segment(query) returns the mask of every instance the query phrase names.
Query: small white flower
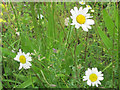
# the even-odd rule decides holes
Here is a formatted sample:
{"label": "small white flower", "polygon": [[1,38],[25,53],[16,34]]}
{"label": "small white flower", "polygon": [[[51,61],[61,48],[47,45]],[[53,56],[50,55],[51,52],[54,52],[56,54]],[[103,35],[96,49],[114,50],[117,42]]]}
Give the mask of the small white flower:
{"label": "small white flower", "polygon": [[88,68],[87,72],[86,70],[85,73],[86,76],[83,76],[83,81],[86,81],[87,79],[87,83],[90,87],[91,85],[94,86],[96,85],[97,88],[99,83],[101,85],[100,81],[104,79],[103,76],[102,72],[100,71],[98,72],[97,68],[92,68],[92,70]]}
{"label": "small white flower", "polygon": [[79,11],[77,7],[74,7],[74,11],[72,8],[70,11],[72,15],[71,18],[73,19],[71,25],[75,25],[76,30],[77,29],[81,27],[83,27],[81,28],[85,31],[88,31],[88,29],[91,29],[91,26],[89,26],[94,24],[94,20],[88,18],[92,18],[93,17],[89,15],[91,14],[87,14],[88,10],[88,8],[81,9],[83,8],[81,7],[80,6]]}
{"label": "small white flower", "polygon": [[91,12],[94,12],[94,10],[91,10]]}
{"label": "small white flower", "polygon": [[41,13],[40,16],[41,19],[44,17]]}
{"label": "small white flower", "polygon": [[65,20],[65,26],[68,26],[69,21],[69,17],[68,16]]}
{"label": "small white flower", "polygon": [[15,33],[19,36],[21,34],[18,32]]}
{"label": "small white flower", "polygon": [[39,18],[39,13],[37,16],[38,20],[40,18],[41,19],[44,17],[41,13]]}
{"label": "small white flower", "polygon": [[15,60],[19,62],[20,62],[19,70],[23,67],[25,69],[29,69],[31,65],[32,64],[28,61],[32,61],[32,59],[29,55],[31,54],[29,53],[25,54],[25,53],[20,50],[22,49],[19,49],[19,51],[14,59]]}
{"label": "small white flower", "polygon": [[86,3],[82,0],[78,2],[82,5],[83,5]]}
{"label": "small white flower", "polygon": [[86,6],[88,9],[92,9],[90,5],[86,5]]}

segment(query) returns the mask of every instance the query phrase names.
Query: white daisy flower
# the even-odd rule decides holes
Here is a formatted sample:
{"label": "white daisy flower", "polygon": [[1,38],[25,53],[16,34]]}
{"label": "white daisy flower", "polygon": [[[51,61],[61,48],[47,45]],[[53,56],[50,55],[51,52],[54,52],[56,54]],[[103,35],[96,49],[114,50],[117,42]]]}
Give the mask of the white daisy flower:
{"label": "white daisy flower", "polygon": [[94,24],[94,20],[90,19],[87,18],[91,18],[93,17],[89,15],[91,14],[87,14],[88,10],[87,8],[82,9],[82,7],[79,8],[79,11],[77,7],[74,7],[74,11],[72,8],[70,11],[72,15],[71,17],[73,20],[71,24],[71,25],[75,25],[76,30],[77,29],[81,27],[82,27],[84,31],[88,31],[88,29],[91,29],[91,26],[89,26]]}
{"label": "white daisy flower", "polygon": [[19,51],[14,59],[15,60],[21,63],[20,64],[19,70],[23,67],[25,69],[29,69],[31,65],[32,64],[28,61],[32,61],[32,59],[29,55],[31,54],[29,53],[25,54],[25,53],[20,50],[22,49],[19,49]]}
{"label": "white daisy flower", "polygon": [[78,2],[82,5],[83,5],[86,3],[82,0]]}
{"label": "white daisy flower", "polygon": [[89,9],[91,9],[93,8],[89,5],[87,5],[85,6]]}
{"label": "white daisy flower", "polygon": [[83,76],[84,79],[82,80],[85,81],[87,80],[87,83],[89,86],[93,85],[91,86],[95,86],[96,84],[97,88],[99,83],[101,85],[100,81],[104,79],[103,76],[102,72],[100,71],[98,72],[97,68],[92,68],[92,70],[88,68],[87,72],[86,70],[85,73],[86,76]]}

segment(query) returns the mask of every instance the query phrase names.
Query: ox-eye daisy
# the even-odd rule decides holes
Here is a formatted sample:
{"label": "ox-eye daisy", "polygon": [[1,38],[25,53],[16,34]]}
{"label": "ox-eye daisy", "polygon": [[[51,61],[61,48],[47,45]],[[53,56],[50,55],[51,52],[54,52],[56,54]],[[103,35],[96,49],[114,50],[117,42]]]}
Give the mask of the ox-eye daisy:
{"label": "ox-eye daisy", "polygon": [[90,85],[95,86],[96,84],[97,88],[99,83],[101,86],[100,80],[101,80],[105,79],[103,77],[103,75],[101,71],[98,72],[97,68],[92,68],[92,70],[88,68],[88,69],[85,73],[86,76],[83,76],[84,79],[82,80],[85,81],[87,80],[87,84],[90,86],[92,86]]}
{"label": "ox-eye daisy", "polygon": [[89,26],[94,24],[94,20],[88,18],[92,18],[93,17],[89,15],[91,14],[87,14],[88,10],[88,8],[81,9],[83,8],[81,7],[80,6],[79,11],[77,7],[74,7],[74,11],[72,8],[70,11],[72,15],[71,17],[73,20],[71,24],[71,25],[75,25],[75,28],[78,29],[80,27],[82,27],[84,31],[88,31],[88,29],[91,29],[91,26]]}
{"label": "ox-eye daisy", "polygon": [[78,2],[82,5],[83,5],[86,3],[82,0]]}
{"label": "ox-eye daisy", "polygon": [[32,59],[29,55],[31,54],[29,53],[25,54],[25,53],[20,50],[22,49],[19,49],[19,51],[14,59],[15,60],[19,62],[20,62],[19,70],[23,67],[25,69],[29,69],[31,65],[32,64],[28,61],[32,61]]}
{"label": "ox-eye daisy", "polygon": [[88,9],[92,9],[90,5],[86,5],[86,6]]}

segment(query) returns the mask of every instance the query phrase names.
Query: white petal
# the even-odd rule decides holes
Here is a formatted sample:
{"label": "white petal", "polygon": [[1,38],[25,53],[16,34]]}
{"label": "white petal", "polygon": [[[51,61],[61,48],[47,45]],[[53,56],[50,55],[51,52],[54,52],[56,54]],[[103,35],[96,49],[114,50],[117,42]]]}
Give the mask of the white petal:
{"label": "white petal", "polygon": [[19,71],[22,67],[22,64],[20,62]]}
{"label": "white petal", "polygon": [[30,68],[31,67],[26,64],[23,64],[23,68],[26,69]]}
{"label": "white petal", "polygon": [[76,25],[73,23],[71,23],[71,25]]}
{"label": "white petal", "polygon": [[27,62],[24,64],[23,65],[24,70],[25,69],[29,69],[31,65],[31,63]]}
{"label": "white petal", "polygon": [[103,80],[105,78],[101,77],[98,77],[99,80]]}
{"label": "white petal", "polygon": [[85,17],[88,18],[92,18],[94,16],[90,16],[90,14],[85,14]]}
{"label": "white petal", "polygon": [[26,58],[26,61],[32,61],[32,59],[33,58],[30,57]]}
{"label": "white petal", "polygon": [[88,28],[83,24],[82,23],[82,28],[84,31],[88,31]]}
{"label": "white petal", "polygon": [[92,86],[95,86],[95,82],[92,82]]}
{"label": "white petal", "polygon": [[76,15],[78,12],[78,8],[76,7],[74,7],[74,8]]}
{"label": "white petal", "polygon": [[19,62],[20,62],[19,59],[19,55],[15,55],[17,56],[13,59],[15,60]]}
{"label": "white petal", "polygon": [[81,24],[76,23],[75,26],[76,29],[79,29],[80,25]]}
{"label": "white petal", "polygon": [[29,53],[25,54],[28,56],[31,54]]}
{"label": "white petal", "polygon": [[29,62],[25,63],[30,66],[31,66],[33,65]]}
{"label": "white petal", "polygon": [[96,82],[96,87],[98,87],[98,84]]}
{"label": "white petal", "polygon": [[80,13],[82,11],[82,7],[80,7],[79,10]]}
{"label": "white petal", "polygon": [[92,68],[92,72],[96,74],[98,73],[98,72],[97,68]]}
{"label": "white petal", "polygon": [[19,52],[22,53],[21,49],[19,49]]}
{"label": "white petal", "polygon": [[75,12],[72,8],[70,11],[73,16],[74,16]]}
{"label": "white petal", "polygon": [[91,85],[91,81],[89,80],[88,79],[87,83],[90,87]]}
{"label": "white petal", "polygon": [[86,81],[87,79],[87,77],[85,76],[83,76],[83,81]]}
{"label": "white petal", "polygon": [[97,83],[101,85],[101,83],[98,79]]}
{"label": "white petal", "polygon": [[93,22],[95,21],[91,19],[87,19],[86,22],[86,24],[91,25],[96,24]]}
{"label": "white petal", "polygon": [[92,27],[88,25],[86,25],[88,29],[92,29]]}
{"label": "white petal", "polygon": [[83,11],[85,15],[88,11],[88,8],[84,8]]}

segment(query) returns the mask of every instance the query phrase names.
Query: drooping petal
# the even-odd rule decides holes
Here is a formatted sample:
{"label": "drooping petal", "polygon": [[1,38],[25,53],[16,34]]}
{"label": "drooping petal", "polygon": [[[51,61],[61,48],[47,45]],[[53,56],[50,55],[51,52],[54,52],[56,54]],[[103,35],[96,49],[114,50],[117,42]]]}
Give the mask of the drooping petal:
{"label": "drooping petal", "polygon": [[87,19],[86,22],[86,24],[91,25],[96,24],[93,22],[95,21],[91,19]]}
{"label": "drooping petal", "polygon": [[15,60],[19,62],[20,62],[19,59],[19,55],[15,55],[17,56],[13,59]]}
{"label": "drooping petal", "polygon": [[76,15],[78,12],[78,8],[76,7],[74,7],[74,8]]}
{"label": "drooping petal", "polygon": [[98,77],[99,80],[103,80],[105,78],[101,77]]}
{"label": "drooping petal", "polygon": [[87,83],[90,87],[91,85],[91,81],[89,80],[88,79]]}
{"label": "drooping petal", "polygon": [[22,67],[22,64],[20,62],[19,71]]}
{"label": "drooping petal", "polygon": [[82,25],[83,30],[88,32],[88,28],[83,24]]}

